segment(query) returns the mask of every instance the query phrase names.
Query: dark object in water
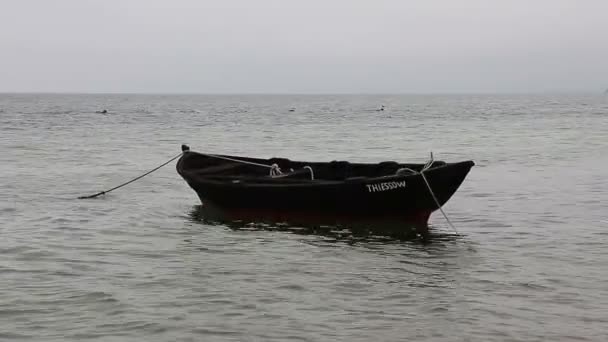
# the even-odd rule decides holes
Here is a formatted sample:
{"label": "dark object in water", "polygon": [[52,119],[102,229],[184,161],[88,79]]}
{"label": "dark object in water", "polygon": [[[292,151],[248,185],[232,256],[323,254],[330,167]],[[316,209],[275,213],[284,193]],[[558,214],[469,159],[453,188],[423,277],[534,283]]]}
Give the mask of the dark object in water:
{"label": "dark object in water", "polygon": [[368,223],[408,224],[425,227],[432,212],[439,209],[420,172],[423,171],[438,202],[442,206],[452,197],[474,165],[473,161],[450,163],[435,161],[425,164],[407,164],[388,161],[377,163],[352,163],[344,161],[320,162],[293,161],[282,158],[263,159],[224,155],[211,155],[190,151],[187,146],[182,145],[183,154],[176,164],[177,171],[197,194],[206,210],[212,210],[219,216],[232,220],[287,222],[302,224],[331,224]]}
{"label": "dark object in water", "polygon": [[100,113],[105,114],[109,112],[105,109],[101,111],[96,111],[96,113]]}

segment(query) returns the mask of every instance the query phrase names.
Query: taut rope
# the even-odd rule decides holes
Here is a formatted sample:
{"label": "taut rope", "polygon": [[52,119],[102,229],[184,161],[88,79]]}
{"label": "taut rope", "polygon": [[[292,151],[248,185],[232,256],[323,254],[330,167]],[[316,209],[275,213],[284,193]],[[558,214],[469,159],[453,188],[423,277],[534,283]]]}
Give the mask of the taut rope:
{"label": "taut rope", "polygon": [[277,164],[268,165],[264,164],[247,161],[218,155],[201,153],[199,151],[199,154],[209,157],[225,160],[230,161],[246,164],[262,167],[269,168],[270,170],[270,175],[272,176],[276,176],[282,174],[282,172]]}

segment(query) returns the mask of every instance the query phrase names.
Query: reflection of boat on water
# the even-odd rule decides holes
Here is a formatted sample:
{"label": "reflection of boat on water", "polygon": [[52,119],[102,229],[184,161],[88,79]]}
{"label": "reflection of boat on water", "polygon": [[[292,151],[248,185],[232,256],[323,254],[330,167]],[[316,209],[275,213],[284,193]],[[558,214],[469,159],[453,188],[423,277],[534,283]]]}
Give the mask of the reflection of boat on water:
{"label": "reflection of boat on water", "polygon": [[411,226],[406,229],[400,224],[390,225],[379,223],[372,226],[363,224],[354,224],[344,225],[336,224],[332,225],[294,224],[287,222],[273,222],[269,221],[263,222],[258,221],[254,222],[247,220],[232,220],[208,207],[203,205],[196,205],[189,213],[189,218],[194,222],[210,226],[223,226],[235,231],[264,231],[281,232],[292,234],[323,237],[325,241],[332,239],[337,242],[341,241],[349,243],[356,242],[388,242],[409,241],[421,238],[425,242],[435,242],[458,239],[456,234],[430,230],[421,230],[420,227]]}
{"label": "reflection of boat on water", "polygon": [[458,189],[473,166],[473,161],[450,163],[432,160],[425,164],[408,164],[393,162],[370,163],[330,162],[305,162],[279,158],[264,159],[234,156],[205,154],[190,151],[187,146],[183,146],[183,154],[176,165],[177,171],[198,195],[207,213],[231,221],[260,222],[285,222],[308,225],[343,225],[372,228],[376,230],[400,230],[407,231],[409,226],[426,229],[430,215],[446,203]]}

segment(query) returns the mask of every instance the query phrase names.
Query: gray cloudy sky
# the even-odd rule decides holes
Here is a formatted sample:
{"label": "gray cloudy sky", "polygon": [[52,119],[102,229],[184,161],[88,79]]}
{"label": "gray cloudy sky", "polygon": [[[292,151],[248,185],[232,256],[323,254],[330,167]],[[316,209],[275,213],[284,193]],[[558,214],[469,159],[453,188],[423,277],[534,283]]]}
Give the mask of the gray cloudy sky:
{"label": "gray cloudy sky", "polygon": [[0,92],[105,92],[220,93],[387,93],[601,91],[608,87],[608,0],[421,0],[417,1],[399,0],[275,0],[0,0]]}

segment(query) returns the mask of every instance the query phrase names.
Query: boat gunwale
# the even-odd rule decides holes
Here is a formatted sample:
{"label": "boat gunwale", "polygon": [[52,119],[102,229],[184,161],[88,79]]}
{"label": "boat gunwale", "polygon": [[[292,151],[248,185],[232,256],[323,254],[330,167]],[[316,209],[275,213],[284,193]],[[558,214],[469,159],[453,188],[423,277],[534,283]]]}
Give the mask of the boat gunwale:
{"label": "boat gunwale", "polygon": [[[198,175],[194,172],[181,168],[177,170],[185,178],[200,183],[215,185],[231,186],[268,187],[299,187],[322,186],[346,186],[364,183],[368,184],[380,182],[392,182],[406,180],[416,178],[421,178],[421,173],[417,172],[413,174],[401,175],[392,174],[373,177],[353,177],[340,180],[316,179],[312,180],[308,179],[273,178],[268,176],[258,177],[253,176],[249,177],[230,175]],[[433,167],[424,171],[424,175],[431,176],[439,172],[443,172],[454,167],[466,165],[471,168],[476,164],[471,159],[464,161],[447,163]],[[422,166],[425,164],[408,164]],[[370,165],[377,165],[380,163],[375,163]]]}

